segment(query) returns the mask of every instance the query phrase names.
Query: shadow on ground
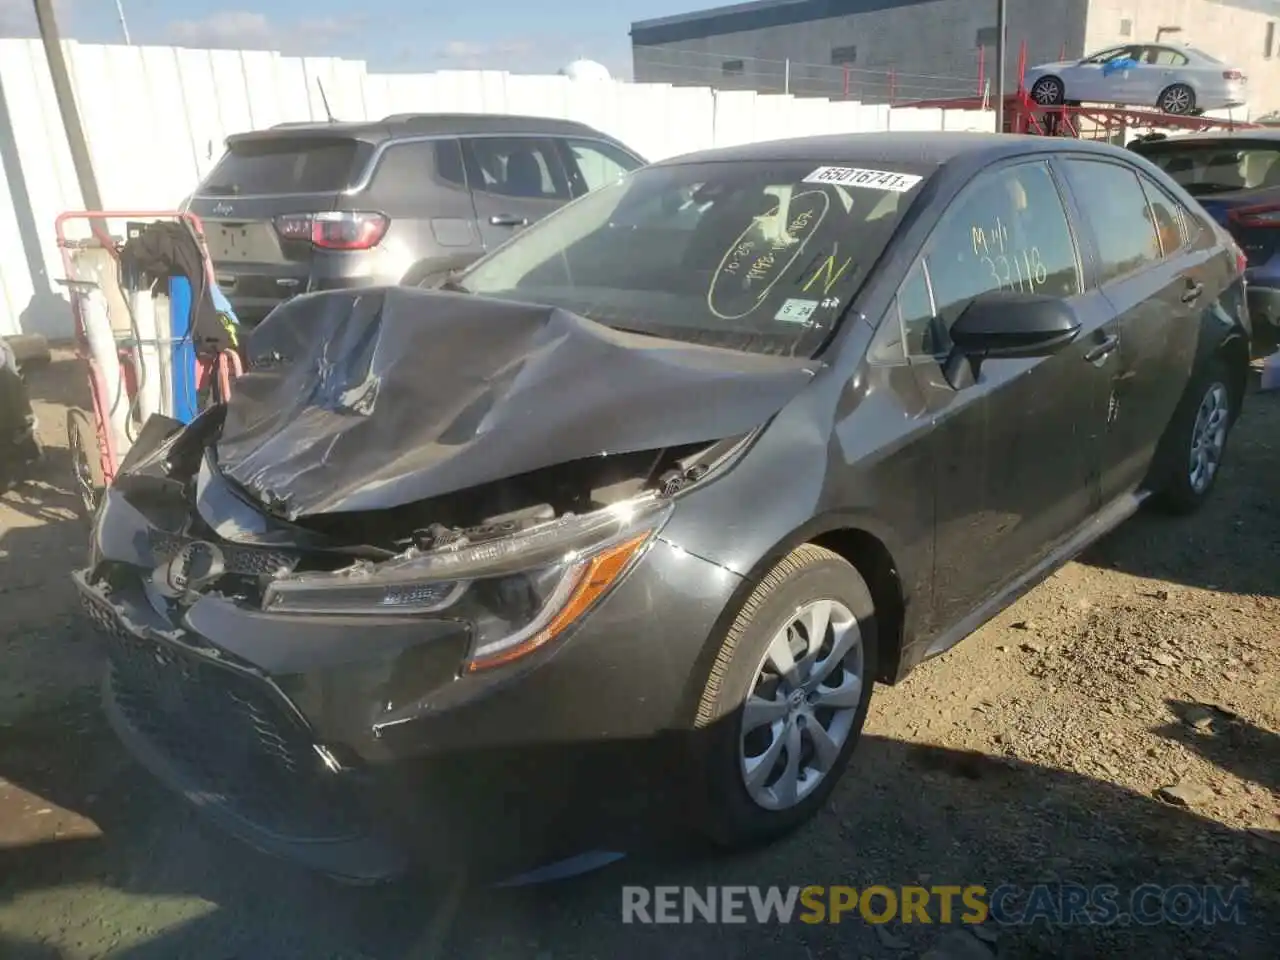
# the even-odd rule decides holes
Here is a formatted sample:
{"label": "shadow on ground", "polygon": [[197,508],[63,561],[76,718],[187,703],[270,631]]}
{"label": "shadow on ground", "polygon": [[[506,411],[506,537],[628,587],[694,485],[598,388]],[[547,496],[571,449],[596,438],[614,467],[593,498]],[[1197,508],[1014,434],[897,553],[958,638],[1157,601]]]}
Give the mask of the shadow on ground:
{"label": "shadow on ground", "polygon": [[[1250,885],[1243,925],[1073,928],[1054,933],[1043,926],[999,931],[1009,957],[1177,956],[1274,957],[1280,934],[1271,918],[1279,905],[1274,844],[1130,791],[1082,776],[981,754],[868,737],[859,747],[854,770],[816,821],[782,843],[733,857],[713,857],[695,847],[674,848],[672,834],[633,831],[627,860],[589,876],[542,887],[500,891],[466,879],[465,863],[439,864],[438,876],[367,889],[341,887],[226,841],[122,758],[87,694],[55,711],[28,715],[10,731],[1,775],[54,804],[88,814],[103,831],[100,838],[47,842],[0,852],[0,903],[57,888],[80,889],[88,911],[99,887],[118,895],[199,899],[215,909],[169,928],[148,908],[155,934],[138,941],[137,917],[117,906],[102,917],[102,935],[122,948],[109,956],[138,960],[373,958],[638,957],[831,958],[883,953],[866,925],[624,926],[620,919],[623,884],[653,885],[962,884],[1110,883],[1124,894],[1143,884]],[[895,927],[892,936],[919,949],[937,933],[917,925]],[[580,801],[591,794],[588,782],[557,784]]]}
{"label": "shadow on ground", "polygon": [[1185,722],[1160,726],[1154,732],[1168,740],[1181,744],[1223,770],[1239,778],[1256,784],[1280,796],[1280,736],[1241,719],[1223,708],[1173,699],[1166,701],[1172,712]]}
{"label": "shadow on ground", "polygon": [[1276,572],[1275,550],[1280,541],[1280,499],[1276,495],[1280,474],[1280,392],[1263,393],[1253,389],[1247,397],[1239,423],[1233,431],[1215,493],[1194,520],[1196,536],[1189,534],[1192,518],[1170,518],[1145,509],[1086,552],[1079,562],[1127,573],[1227,593],[1280,597],[1280,578]]}

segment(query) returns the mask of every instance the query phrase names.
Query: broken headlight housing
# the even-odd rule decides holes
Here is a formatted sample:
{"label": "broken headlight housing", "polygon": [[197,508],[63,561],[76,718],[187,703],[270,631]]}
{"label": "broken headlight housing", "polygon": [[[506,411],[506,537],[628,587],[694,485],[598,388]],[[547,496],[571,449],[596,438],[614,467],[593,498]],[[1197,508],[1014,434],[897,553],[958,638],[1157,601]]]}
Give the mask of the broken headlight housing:
{"label": "broken headlight housing", "polygon": [[673,509],[669,500],[649,495],[579,516],[571,515],[518,530],[498,538],[476,542],[463,541],[431,550],[413,549],[382,563],[362,563],[330,573],[300,573],[276,579],[266,588],[262,605],[271,612],[351,616],[428,615],[467,623],[473,636],[468,671],[475,671],[508,663],[546,645],[569,627],[606,594],[641,555]]}

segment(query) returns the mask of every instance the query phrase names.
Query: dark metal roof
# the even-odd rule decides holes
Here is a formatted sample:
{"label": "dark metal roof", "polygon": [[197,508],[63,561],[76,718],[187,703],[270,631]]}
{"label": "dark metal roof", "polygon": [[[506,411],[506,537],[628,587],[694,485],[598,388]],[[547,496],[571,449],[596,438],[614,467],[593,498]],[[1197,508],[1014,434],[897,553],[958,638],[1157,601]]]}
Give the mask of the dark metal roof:
{"label": "dark metal roof", "polygon": [[908,132],[904,131],[821,136],[745,144],[688,154],[655,165],[663,165],[699,162],[732,162],[810,160],[816,163],[895,164],[917,168],[937,167],[959,157],[991,163],[1005,157],[1040,152],[1074,151],[1126,156],[1126,151],[1108,144],[1053,137],[967,132]]}
{"label": "dark metal roof", "polygon": [[756,0],[751,2],[692,12],[685,14],[636,22],[631,25],[630,35],[635,46],[677,43],[735,32],[747,31],[921,4],[929,0]]}
{"label": "dark metal roof", "polygon": [[554,135],[604,137],[601,133],[582,123],[562,119],[496,114],[396,114],[377,121],[335,122],[318,121],[280,124],[267,129],[233,135],[228,142],[269,139],[281,136],[326,138],[343,137],[377,143],[386,140],[409,136],[523,135]]}
{"label": "dark metal roof", "polygon": [[[750,2],[702,10],[680,15],[651,19],[632,23],[630,33],[634,46],[670,44],[740,32],[919,5],[931,0],[755,0]],[[1280,16],[1280,0],[1217,0],[1221,5]],[[994,3],[991,14],[994,19]]]}

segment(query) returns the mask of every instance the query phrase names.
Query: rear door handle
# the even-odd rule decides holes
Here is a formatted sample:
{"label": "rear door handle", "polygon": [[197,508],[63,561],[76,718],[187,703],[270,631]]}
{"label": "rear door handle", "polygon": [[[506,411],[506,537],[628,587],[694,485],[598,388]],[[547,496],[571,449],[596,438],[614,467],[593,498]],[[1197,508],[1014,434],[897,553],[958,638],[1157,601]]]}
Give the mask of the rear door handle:
{"label": "rear door handle", "polygon": [[1203,283],[1190,283],[1187,288],[1181,296],[1181,301],[1188,304],[1193,303],[1198,300],[1202,293],[1204,288]]}
{"label": "rear door handle", "polygon": [[1099,343],[1084,355],[1085,362],[1096,363],[1104,359],[1117,349],[1119,345],[1119,336],[1113,334],[1107,336]]}
{"label": "rear door handle", "polygon": [[497,214],[490,217],[490,224],[496,226],[519,227],[528,225],[528,219],[511,214]]}

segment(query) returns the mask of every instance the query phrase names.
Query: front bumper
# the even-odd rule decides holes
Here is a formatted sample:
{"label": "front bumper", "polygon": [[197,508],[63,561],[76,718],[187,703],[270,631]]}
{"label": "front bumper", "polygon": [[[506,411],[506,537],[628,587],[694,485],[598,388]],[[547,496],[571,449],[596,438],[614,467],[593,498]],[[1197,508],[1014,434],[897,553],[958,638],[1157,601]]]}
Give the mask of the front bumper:
{"label": "front bumper", "polygon": [[325,873],[367,882],[397,876],[415,858],[413,840],[444,833],[461,843],[467,825],[442,831],[439,818],[476,813],[476,803],[450,794],[440,769],[508,752],[560,751],[581,757],[601,746],[650,741],[689,720],[703,649],[740,578],[656,539],[638,565],[576,629],[553,648],[488,674],[460,675],[469,637],[456,625],[414,618],[282,617],[210,593],[176,616],[161,611],[145,590],[143,573],[158,564],[157,533],[114,487],[107,492],[95,525],[94,568],[74,575],[85,609],[109,642],[110,667],[105,684],[105,708],[122,740],[144,765],[242,840]]}

